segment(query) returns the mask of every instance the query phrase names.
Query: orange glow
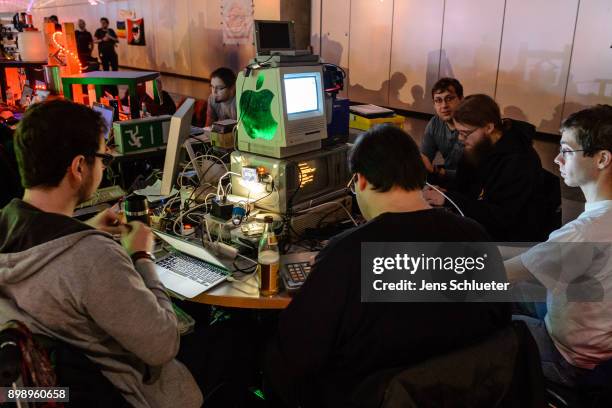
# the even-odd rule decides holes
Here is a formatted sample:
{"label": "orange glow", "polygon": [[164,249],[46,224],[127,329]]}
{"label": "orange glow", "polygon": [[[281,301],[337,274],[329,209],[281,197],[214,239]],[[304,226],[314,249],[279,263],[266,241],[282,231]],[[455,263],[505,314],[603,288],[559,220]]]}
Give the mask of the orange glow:
{"label": "orange glow", "polygon": [[58,35],[62,35],[64,34],[60,31],[55,31],[52,36],[52,40],[55,46],[61,51],[60,54],[67,55],[72,58],[78,63],[79,69],[79,73],[82,73],[85,68],[82,66],[77,54],[72,51],[68,49],[58,42],[57,37]]}

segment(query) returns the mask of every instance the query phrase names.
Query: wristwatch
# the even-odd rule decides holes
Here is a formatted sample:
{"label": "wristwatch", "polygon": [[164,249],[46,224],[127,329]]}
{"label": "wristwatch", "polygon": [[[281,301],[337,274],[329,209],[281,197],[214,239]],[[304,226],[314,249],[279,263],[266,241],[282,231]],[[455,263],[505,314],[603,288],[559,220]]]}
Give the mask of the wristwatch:
{"label": "wristwatch", "polygon": [[135,251],[130,257],[134,264],[135,264],[137,260],[142,259],[148,259],[155,262],[155,258],[151,252],[145,251]]}

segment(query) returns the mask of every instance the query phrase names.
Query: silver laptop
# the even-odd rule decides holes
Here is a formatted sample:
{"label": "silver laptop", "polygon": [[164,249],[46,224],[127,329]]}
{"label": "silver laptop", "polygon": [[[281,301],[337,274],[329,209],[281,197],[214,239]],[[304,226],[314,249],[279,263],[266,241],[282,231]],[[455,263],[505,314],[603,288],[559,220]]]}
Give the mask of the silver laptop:
{"label": "silver laptop", "polygon": [[156,235],[175,250],[156,260],[156,267],[160,280],[166,288],[185,298],[192,298],[209,289],[225,281],[229,273],[228,269],[213,255],[205,249],[198,245],[184,241],[170,235],[155,231]]}

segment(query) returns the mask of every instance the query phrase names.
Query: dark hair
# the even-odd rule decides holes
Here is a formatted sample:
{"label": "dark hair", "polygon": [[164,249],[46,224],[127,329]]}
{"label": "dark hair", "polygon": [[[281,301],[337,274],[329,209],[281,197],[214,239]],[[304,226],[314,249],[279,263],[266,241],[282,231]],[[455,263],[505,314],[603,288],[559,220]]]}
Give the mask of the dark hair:
{"label": "dark hair", "polygon": [[105,21],[107,23],[109,23],[109,19],[105,17],[101,17],[100,20],[100,22]]}
{"label": "dark hair", "polygon": [[459,105],[453,114],[453,118],[456,122],[473,126],[482,127],[492,122],[497,130],[503,131],[504,127],[499,106],[490,96],[483,94],[474,94],[466,97]]}
{"label": "dark hair", "polygon": [[351,150],[349,160],[349,165],[351,173],[360,173],[371,183],[376,191],[385,192],[396,186],[409,190],[422,189],[425,184],[427,172],[421,158],[420,152],[415,142],[407,133],[395,126],[385,124],[374,127],[358,136]]}
{"label": "dark hair", "polygon": [[607,150],[612,152],[612,106],[608,105],[597,105],[572,114],[564,120],[561,126],[561,131],[573,129],[575,133],[576,140],[584,151],[583,155],[592,157],[597,150]]}
{"label": "dark hair", "polygon": [[55,15],[50,15],[48,18],[49,22],[50,21],[58,22],[59,20],[57,16]]}
{"label": "dark hair", "polygon": [[17,127],[15,134],[15,150],[22,184],[24,188],[30,188],[38,186],[53,187],[59,185],[72,161],[77,155],[84,155],[89,163],[93,162],[95,153],[99,150],[101,136],[106,130],[106,125],[100,114],[94,111],[87,106],[63,100],[55,100],[33,105],[27,110]]}
{"label": "dark hair", "polygon": [[230,87],[234,86],[236,82],[236,76],[234,72],[230,68],[224,67],[220,67],[213,71],[210,76],[211,80],[216,77],[222,80],[226,87]]}
{"label": "dark hair", "polygon": [[438,93],[446,91],[450,91],[451,86],[455,93],[459,98],[463,98],[463,87],[459,81],[454,78],[445,77],[438,80],[434,85],[431,92],[432,98],[433,98],[435,93]]}

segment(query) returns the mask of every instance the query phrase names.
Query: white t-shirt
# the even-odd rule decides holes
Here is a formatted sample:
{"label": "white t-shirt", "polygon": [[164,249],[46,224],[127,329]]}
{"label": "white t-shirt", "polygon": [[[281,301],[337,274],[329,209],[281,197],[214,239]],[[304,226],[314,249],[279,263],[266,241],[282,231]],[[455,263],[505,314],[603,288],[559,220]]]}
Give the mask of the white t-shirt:
{"label": "white t-shirt", "polygon": [[591,203],[586,203],[584,212],[577,218],[550,234],[548,241],[537,245],[521,255],[522,264],[548,289],[547,298],[548,313],[545,318],[546,327],[557,348],[569,363],[578,367],[592,369],[598,364],[612,358],[612,199]]}

